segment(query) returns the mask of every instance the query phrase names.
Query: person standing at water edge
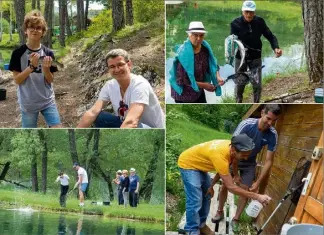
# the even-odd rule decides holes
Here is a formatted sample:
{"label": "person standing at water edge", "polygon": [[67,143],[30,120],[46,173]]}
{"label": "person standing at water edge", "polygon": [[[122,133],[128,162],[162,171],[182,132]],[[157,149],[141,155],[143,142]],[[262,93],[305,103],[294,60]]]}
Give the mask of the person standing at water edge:
{"label": "person standing at water edge", "polygon": [[126,208],[129,200],[129,187],[130,181],[129,179],[128,172],[127,170],[123,170],[122,172],[124,179],[122,182],[121,188],[123,196],[124,207]]}
{"label": "person standing at water edge", "polygon": [[[124,49],[114,49],[108,53],[105,60],[107,63],[109,73],[113,78],[106,82],[99,94],[99,97],[95,104],[84,114],[77,126],[83,128],[89,127],[94,123],[95,127],[102,128],[165,128],[165,117],[157,97],[148,81],[140,75],[136,75],[131,72],[132,63],[129,55]],[[111,102],[115,114],[111,114],[101,110]]]}
{"label": "person standing at water edge", "polygon": [[[254,140],[255,146],[248,158],[248,160],[242,160],[237,163],[239,164],[233,164],[233,170],[234,182],[242,188],[246,190],[257,191],[260,185],[260,183],[264,181],[270,173],[276,149],[278,138],[276,129],[273,126],[281,112],[280,106],[277,104],[266,104],[261,112],[261,118],[257,119],[255,118],[249,118],[241,122],[236,129],[233,135],[245,134]],[[239,232],[239,219],[247,203],[248,198],[240,195],[238,202],[236,213],[231,222],[233,230]],[[219,196],[219,203],[216,215],[212,220],[214,222],[218,221],[224,218],[223,208],[227,197],[227,191],[226,185],[222,185]],[[267,152],[265,161],[260,176],[254,181],[256,169],[256,157],[265,146],[267,146]],[[237,173],[239,169],[240,174]]]}
{"label": "person standing at water edge", "polygon": [[121,170],[118,170],[116,173],[116,178],[112,181],[116,184],[118,203],[119,205],[123,205],[124,204],[123,200],[122,185],[124,178],[124,177]]}
{"label": "person standing at water edge", "polygon": [[134,168],[131,168],[130,170],[129,183],[130,181],[129,188],[129,202],[131,207],[137,207],[138,201],[139,185],[140,187],[139,181],[140,183],[140,179],[136,174],[136,172]]}
{"label": "person standing at water edge", "polygon": [[66,195],[68,191],[69,187],[69,181],[70,179],[68,175],[64,174],[62,173],[64,172],[60,172],[55,182],[61,181],[60,182],[61,188],[60,199],[60,203],[61,207],[66,207]]}
{"label": "person standing at water edge", "polygon": [[88,184],[88,178],[86,170],[84,168],[80,167],[78,163],[74,163],[73,168],[77,171],[78,175],[78,180],[75,185],[73,189],[74,189],[77,187],[79,187],[79,196],[80,204],[79,204],[81,207],[84,206],[84,194],[87,188]]}
{"label": "person standing at water edge", "polygon": [[27,38],[27,43],[12,52],[9,68],[13,73],[14,82],[18,85],[17,91],[18,101],[20,107],[22,123],[22,128],[37,128],[38,114],[42,113],[46,122],[49,127],[61,127],[61,123],[60,118],[55,101],[55,97],[53,87],[53,83],[54,77],[53,73],[57,71],[57,67],[52,66],[52,62],[54,59],[54,53],[48,48],[41,44],[41,40],[46,33],[47,29],[47,25],[44,18],[39,10],[34,10],[26,15],[24,21],[23,28]]}
{"label": "person standing at water edge", "polygon": [[202,234],[209,235],[214,235],[215,233],[206,224],[207,217],[210,209],[210,200],[213,195],[213,190],[209,188],[211,184],[210,180],[209,171],[217,171],[217,177],[213,178],[215,183],[220,177],[224,184],[229,187],[231,192],[238,195],[243,195],[257,200],[261,203],[265,205],[272,199],[266,195],[262,195],[247,191],[235,185],[231,176],[229,173],[229,165],[233,162],[242,159],[247,159],[254,146],[253,140],[244,134],[242,135],[235,136],[230,140],[214,140],[196,145],[186,150],[179,156],[178,163],[185,191],[186,199],[186,223],[184,228],[189,234],[194,235]]}
{"label": "person standing at water edge", "polygon": [[215,92],[217,96],[221,96],[221,90],[220,86],[224,84],[224,82],[219,73],[219,66],[217,65],[217,61],[213,54],[211,47],[205,39],[204,41],[205,34],[207,33],[202,22],[190,22],[187,32],[188,38],[178,49],[176,58],[174,60],[173,65],[170,71],[170,75],[171,95],[174,99],[176,103],[207,103],[204,89],[210,92]]}
{"label": "person standing at water edge", "polygon": [[[248,68],[253,71],[250,80],[252,84],[253,90],[253,95],[254,103],[259,103],[261,98],[262,84],[262,62],[261,58],[262,52],[262,44],[261,37],[262,35],[269,41],[274,52],[276,57],[280,57],[282,55],[282,51],[279,47],[278,41],[276,37],[270,30],[267,26],[263,18],[255,15],[256,5],[254,1],[244,1],[242,7],[242,16],[235,19],[231,22],[231,30],[230,34],[236,35],[243,44],[246,50],[246,55],[245,60],[239,70],[238,70],[241,60],[240,53],[237,53],[235,61],[235,72],[246,72]],[[242,103],[245,85],[235,85],[235,94],[237,103]]]}

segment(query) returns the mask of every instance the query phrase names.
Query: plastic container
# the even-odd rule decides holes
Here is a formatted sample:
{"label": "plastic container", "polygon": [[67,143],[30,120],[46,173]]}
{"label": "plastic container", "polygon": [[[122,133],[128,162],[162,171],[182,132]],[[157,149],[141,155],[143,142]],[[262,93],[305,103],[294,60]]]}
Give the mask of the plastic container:
{"label": "plastic container", "polygon": [[9,64],[4,64],[4,70],[9,70]]}
{"label": "plastic container", "polygon": [[287,235],[323,235],[323,227],[322,225],[306,224],[298,224],[290,227],[287,232]]}
{"label": "plastic container", "polygon": [[316,88],[315,91],[314,99],[316,103],[323,103],[323,88]]}
{"label": "plastic container", "polygon": [[0,89],[0,101],[3,100],[7,99],[6,98],[6,89]]}
{"label": "plastic container", "polygon": [[258,201],[256,200],[252,200],[251,202],[246,209],[246,213],[251,217],[256,218],[259,214],[262,209],[263,209],[263,205]]}
{"label": "plastic container", "polygon": [[281,231],[280,235],[287,235],[287,231],[291,228],[290,227],[294,226],[293,225],[285,223],[282,228]]}

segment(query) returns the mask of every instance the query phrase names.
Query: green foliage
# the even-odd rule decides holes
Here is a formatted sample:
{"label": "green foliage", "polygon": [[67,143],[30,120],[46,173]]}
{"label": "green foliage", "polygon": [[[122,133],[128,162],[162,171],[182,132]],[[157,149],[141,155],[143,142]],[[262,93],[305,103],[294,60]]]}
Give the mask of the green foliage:
{"label": "green foliage", "polygon": [[0,18],[0,25],[2,20],[2,24],[3,30],[2,32],[5,32],[9,34],[9,23],[6,19],[2,18],[1,20]]}
{"label": "green foliage", "polygon": [[92,19],[92,24],[89,26],[87,31],[86,32],[86,36],[92,37],[90,36],[97,35],[106,34],[112,31],[112,14],[111,10],[102,10],[99,14]]}
{"label": "green foliage", "polygon": [[158,16],[164,13],[164,1],[162,0],[133,0],[134,15],[135,21],[142,22],[148,22],[154,19]]}
{"label": "green foliage", "polygon": [[[2,36],[2,41],[0,43],[0,48],[6,48],[11,49],[19,46],[20,42],[19,44],[19,35],[15,33],[15,34],[11,35],[13,36],[13,40],[11,42],[10,39],[10,35],[5,33]],[[1,51],[2,53],[2,50]]]}

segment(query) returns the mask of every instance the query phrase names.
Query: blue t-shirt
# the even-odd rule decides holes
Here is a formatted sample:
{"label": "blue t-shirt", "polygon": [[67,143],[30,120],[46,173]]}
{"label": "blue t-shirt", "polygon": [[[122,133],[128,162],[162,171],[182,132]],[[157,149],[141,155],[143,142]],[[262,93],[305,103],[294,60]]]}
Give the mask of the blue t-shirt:
{"label": "blue t-shirt", "polygon": [[264,131],[260,131],[258,128],[258,123],[259,119],[251,118],[250,118],[243,120],[238,126],[233,135],[235,136],[244,133],[254,140],[254,144],[255,142],[255,147],[252,151],[252,152],[248,158],[248,160],[240,160],[238,165],[241,166],[247,166],[251,165],[255,166],[256,164],[256,157],[263,147],[263,146],[267,145],[268,146],[268,150],[274,152],[276,149],[278,137],[277,132],[274,127],[270,127],[268,130]]}
{"label": "blue t-shirt", "polygon": [[132,190],[136,190],[137,187],[137,183],[140,182],[140,178],[136,175],[132,176],[129,176],[130,182],[129,189]]}

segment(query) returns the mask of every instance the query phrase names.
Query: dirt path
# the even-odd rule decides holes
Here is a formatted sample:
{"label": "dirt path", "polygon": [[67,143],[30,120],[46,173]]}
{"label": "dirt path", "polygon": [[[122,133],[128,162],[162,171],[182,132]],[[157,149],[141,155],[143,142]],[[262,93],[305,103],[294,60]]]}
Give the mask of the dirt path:
{"label": "dirt path", "polygon": [[[72,59],[72,55],[64,57],[63,61],[65,68],[56,73],[54,79],[54,89],[56,97],[56,101],[60,114],[63,127],[74,127],[77,125],[79,118],[77,114],[78,101],[82,95],[81,96],[80,87],[78,83],[80,75],[79,67],[76,61]],[[2,88],[7,89],[7,99],[3,101],[0,101],[0,108],[1,112],[0,117],[0,128],[21,128],[21,116],[19,108],[17,101],[16,85],[13,80],[11,72],[7,72],[6,75],[9,80],[0,86]],[[46,127],[46,125],[42,115],[39,115],[38,127]]]}
{"label": "dirt path", "polygon": [[[272,80],[270,82],[263,86],[261,102],[267,102],[271,99],[271,102],[282,103],[314,103],[314,92],[315,88],[322,86],[319,84],[309,84],[307,73],[297,73],[287,77],[279,77]],[[248,103],[253,102],[253,96],[252,94],[248,97],[244,101]],[[277,99],[273,98],[282,96],[285,98]]]}

